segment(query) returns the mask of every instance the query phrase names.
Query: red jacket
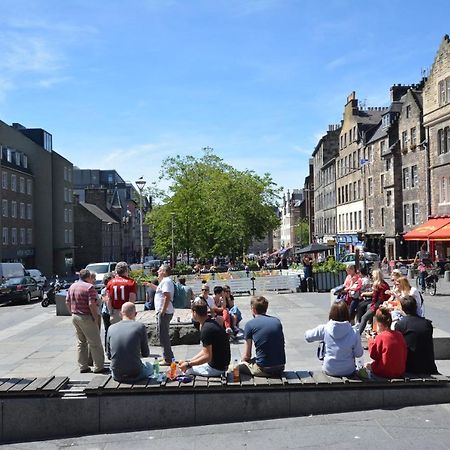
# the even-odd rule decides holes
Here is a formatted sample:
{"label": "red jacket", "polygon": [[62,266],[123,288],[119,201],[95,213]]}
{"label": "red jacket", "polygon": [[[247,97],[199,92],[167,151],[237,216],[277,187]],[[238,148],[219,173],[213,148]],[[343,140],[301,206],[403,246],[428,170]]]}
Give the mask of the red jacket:
{"label": "red jacket", "polygon": [[402,334],[397,331],[384,331],[376,336],[375,339],[370,339],[368,347],[370,356],[373,360],[371,367],[373,373],[378,376],[388,378],[402,377],[406,368],[407,350],[406,343]]}
{"label": "red jacket", "polygon": [[385,301],[387,301],[390,297],[390,295],[385,293],[386,290],[389,290],[389,286],[384,280],[382,283],[378,285],[375,289],[373,289],[372,297],[372,301],[370,307],[371,310],[375,312],[378,307]]}

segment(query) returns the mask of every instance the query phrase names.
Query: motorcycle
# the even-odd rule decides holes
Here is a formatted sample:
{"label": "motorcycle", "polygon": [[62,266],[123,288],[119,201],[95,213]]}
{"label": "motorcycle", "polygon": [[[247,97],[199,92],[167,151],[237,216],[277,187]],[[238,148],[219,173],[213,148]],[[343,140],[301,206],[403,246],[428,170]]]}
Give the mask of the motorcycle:
{"label": "motorcycle", "polygon": [[57,293],[62,289],[63,285],[60,281],[58,277],[57,276],[55,282],[51,282],[44,298],[41,302],[41,306],[43,307],[47,307],[51,304],[55,304],[55,298]]}

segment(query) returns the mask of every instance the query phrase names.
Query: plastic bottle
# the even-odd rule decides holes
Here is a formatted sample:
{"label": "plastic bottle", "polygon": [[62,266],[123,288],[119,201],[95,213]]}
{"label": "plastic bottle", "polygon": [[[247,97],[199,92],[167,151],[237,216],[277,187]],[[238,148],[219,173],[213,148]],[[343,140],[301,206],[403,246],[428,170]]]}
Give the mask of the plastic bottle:
{"label": "plastic bottle", "polygon": [[172,380],[176,378],[176,370],[177,366],[176,363],[175,358],[172,358],[172,361],[170,365],[169,378],[172,379]]}
{"label": "plastic bottle", "polygon": [[159,361],[157,357],[154,358],[153,367],[153,373],[155,378],[158,378],[160,372],[160,368]]}
{"label": "plastic bottle", "polygon": [[239,382],[239,367],[238,360],[236,359],[234,360],[233,371],[233,382]]}

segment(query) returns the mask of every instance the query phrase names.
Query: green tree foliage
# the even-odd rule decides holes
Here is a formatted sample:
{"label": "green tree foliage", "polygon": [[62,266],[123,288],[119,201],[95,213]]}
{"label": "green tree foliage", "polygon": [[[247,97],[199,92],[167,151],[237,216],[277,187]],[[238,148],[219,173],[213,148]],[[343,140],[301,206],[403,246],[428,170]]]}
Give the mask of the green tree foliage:
{"label": "green tree foliage", "polygon": [[216,255],[241,255],[248,247],[253,239],[261,239],[278,226],[279,221],[275,212],[279,190],[268,174],[261,177],[248,170],[240,171],[227,164],[210,150],[206,150],[200,159],[192,156],[167,158],[163,163],[164,170],[159,177],[171,182],[168,192],[163,196],[161,205],[155,206],[146,219],[151,226],[156,254],[167,255],[171,253],[172,218],[174,222],[174,238],[176,250],[200,257],[210,257]]}
{"label": "green tree foliage", "polygon": [[298,244],[303,247],[309,244],[309,229],[308,220],[306,219],[300,219],[296,225],[295,229],[295,233],[296,239]]}

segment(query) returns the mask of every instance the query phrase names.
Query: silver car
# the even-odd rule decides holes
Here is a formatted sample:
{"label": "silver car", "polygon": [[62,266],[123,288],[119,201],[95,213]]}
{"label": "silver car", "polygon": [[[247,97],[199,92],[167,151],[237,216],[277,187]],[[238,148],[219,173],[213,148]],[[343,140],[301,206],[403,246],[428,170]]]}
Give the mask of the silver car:
{"label": "silver car", "polygon": [[47,281],[47,278],[43,275],[41,271],[37,269],[27,269],[27,271],[32,278],[37,282],[38,286],[43,287],[44,287]]}

